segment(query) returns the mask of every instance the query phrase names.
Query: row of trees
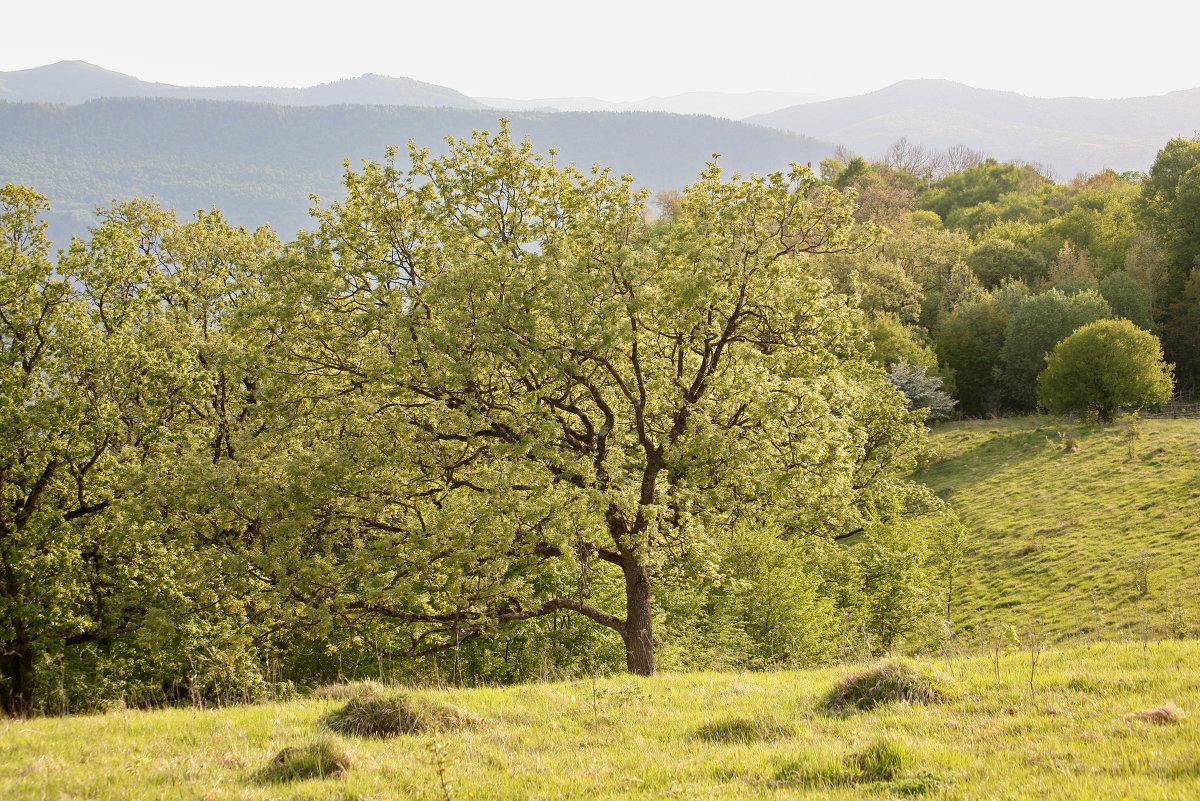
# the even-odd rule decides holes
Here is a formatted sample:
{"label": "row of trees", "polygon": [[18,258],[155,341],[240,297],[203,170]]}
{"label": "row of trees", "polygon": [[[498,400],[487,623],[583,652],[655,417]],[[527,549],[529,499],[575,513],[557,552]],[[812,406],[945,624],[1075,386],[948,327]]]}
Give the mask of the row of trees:
{"label": "row of trees", "polygon": [[230,228],[216,211],[182,222],[151,203],[120,203],[103,212],[91,235],[51,260],[37,193],[11,185],[0,192],[0,660],[0,704],[7,713],[92,707],[114,697],[251,697],[274,678],[306,683],[377,669],[394,659],[421,659],[411,668],[493,680],[521,679],[555,666],[653,673],[658,665],[770,664],[828,657],[847,636],[883,648],[913,631],[938,602],[935,588],[956,566],[962,533],[926,489],[906,480],[923,448],[923,419],[871,361],[860,310],[819,276],[804,254],[851,253],[878,241],[879,228],[856,220],[853,196],[803,171],[726,181],[714,165],[681,195],[674,218],[649,225],[630,181],[555,165],[503,131],[453,142],[444,158],[414,149],[406,170],[389,159],[346,174],[346,199],[316,212],[314,231],[284,245],[269,232]]}

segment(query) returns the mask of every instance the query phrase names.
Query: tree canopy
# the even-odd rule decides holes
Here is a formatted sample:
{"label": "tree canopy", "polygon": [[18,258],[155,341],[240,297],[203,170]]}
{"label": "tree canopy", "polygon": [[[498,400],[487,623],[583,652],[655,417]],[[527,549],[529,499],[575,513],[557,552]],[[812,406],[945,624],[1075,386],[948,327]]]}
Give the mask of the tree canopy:
{"label": "tree canopy", "polygon": [[1058,344],[1047,360],[1047,366],[1039,379],[1039,400],[1046,409],[1056,415],[1071,412],[1094,413],[1103,421],[1110,421],[1117,410],[1161,403],[1169,398],[1173,388],[1172,367],[1164,363],[1161,346],[1154,335],[1123,319],[1119,320],[1103,320],[1084,326]]}

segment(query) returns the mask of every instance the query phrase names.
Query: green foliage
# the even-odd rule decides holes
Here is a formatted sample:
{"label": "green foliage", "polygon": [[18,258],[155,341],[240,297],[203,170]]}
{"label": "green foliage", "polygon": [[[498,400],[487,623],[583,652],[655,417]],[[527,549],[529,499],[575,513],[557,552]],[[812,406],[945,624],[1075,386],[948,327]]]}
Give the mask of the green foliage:
{"label": "green foliage", "polygon": [[893,315],[882,314],[870,319],[865,326],[868,342],[868,357],[871,362],[887,369],[902,361],[913,365],[937,369],[937,354],[922,338],[920,330],[903,323]]}
{"label": "green foliage", "polygon": [[[651,590],[710,574],[719,536],[737,520],[781,520],[820,537],[852,527],[889,494],[918,437],[917,422],[858,360],[849,360],[854,316],[797,257],[801,254],[861,247],[874,240],[875,230],[855,225],[851,198],[819,185],[806,170],[727,182],[714,165],[684,192],[674,219],[644,230],[641,195],[601,170],[585,175],[539,157],[504,131],[454,143],[445,158],[414,149],[407,173],[390,161],[347,174],[348,199],[321,214],[321,227],[278,273],[259,337],[276,352],[280,398],[313,398],[326,445],[300,460],[270,437],[254,442],[264,497],[288,498],[287,507],[265,506],[263,525],[296,539],[265,564],[296,594],[317,599],[336,618],[349,614],[381,649],[408,652],[456,647],[499,623],[572,610],[621,634],[632,670],[654,670]],[[626,592],[590,599],[578,585],[587,559],[589,588],[613,577]],[[320,568],[290,561],[323,539]],[[332,600],[324,594],[333,574],[345,592]],[[835,441],[849,448],[831,460]],[[851,476],[878,476],[859,485]]]}
{"label": "green foliage", "polygon": [[880,257],[876,254],[860,254],[854,255],[836,254],[822,258],[821,273],[839,293],[859,297],[858,307],[876,315],[891,315],[906,323],[914,323],[918,319],[923,294],[921,288],[900,264]]}
{"label": "green foliage", "polygon": [[999,353],[1005,339],[1005,334],[1011,315],[993,295],[986,295],[960,305],[945,319],[936,337],[935,344],[940,361],[953,371],[961,410],[966,415],[976,415],[996,409],[999,399],[994,374],[999,362]]}
{"label": "green foliage", "polygon": [[1111,308],[1113,317],[1127,319],[1147,331],[1156,332],[1157,327],[1153,319],[1151,298],[1149,293],[1144,286],[1136,281],[1126,271],[1118,270],[1107,275],[1099,284],[1099,292]]}
{"label": "green foliage", "polygon": [[985,239],[967,256],[966,261],[984,286],[990,289],[999,285],[1006,279],[1013,279],[1035,284],[1045,277],[1047,272],[1047,263],[1041,255],[1025,246],[1005,239]]}
{"label": "green foliage", "polygon": [[920,198],[921,207],[933,211],[946,221],[956,212],[972,208],[984,203],[996,203],[1003,196],[1014,193],[1035,191],[1050,182],[1040,176],[1030,167],[998,162],[990,159],[982,165],[949,175],[939,181]]}
{"label": "green foliage", "polygon": [[1023,411],[1033,411],[1037,402],[1037,379],[1046,365],[1046,357],[1057,344],[1081,326],[1112,315],[1110,305],[1096,292],[1091,290],[1068,295],[1056,289],[1041,294],[1024,298],[1016,308],[1006,327],[1003,347],[1000,352],[999,365],[1005,403],[1011,408]]}
{"label": "green foliage", "polygon": [[1039,379],[1039,402],[1055,415],[1073,412],[1097,414],[1102,421],[1109,421],[1118,409],[1139,407],[1161,403],[1169,398],[1173,389],[1172,368],[1163,362],[1161,346],[1154,335],[1139,328],[1127,320],[1103,320],[1083,327],[1057,345],[1047,360],[1046,370]]}

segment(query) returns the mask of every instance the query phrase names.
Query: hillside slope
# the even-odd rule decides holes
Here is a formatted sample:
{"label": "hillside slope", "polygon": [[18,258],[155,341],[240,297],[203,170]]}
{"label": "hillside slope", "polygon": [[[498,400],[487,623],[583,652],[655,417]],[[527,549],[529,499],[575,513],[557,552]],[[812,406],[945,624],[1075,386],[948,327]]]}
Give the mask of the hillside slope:
{"label": "hillside slope", "polygon": [[1011,92],[980,89],[944,80],[909,80],[863,95],[811,103],[748,118],[747,121],[835,141],[869,157],[880,157],[889,145],[902,137],[936,148],[963,144],[1004,161],[1014,159],[1043,163],[1054,168],[1062,181],[1080,172],[1148,170],[1157,152],[1170,138],[1193,135],[1200,126],[1200,89],[1180,91],[1160,96],[1118,99],[1070,98],[1034,98]]}
{"label": "hillside slope", "polygon": [[[381,160],[388,146],[403,146],[409,141],[440,151],[447,136],[468,136],[473,129],[497,131],[500,111],[384,106],[301,107],[231,102],[111,98],[72,106],[0,102],[0,182],[25,183],[49,196],[53,205],[52,236],[57,243],[84,231],[97,204],[151,194],[185,214],[216,205],[238,224],[254,227],[268,222],[288,238],[307,223],[312,192],[328,199],[340,198],[343,161]],[[726,169],[759,174],[786,168],[790,162],[816,162],[833,152],[830,144],[793,134],[716,118],[648,112],[581,112],[552,114],[510,114],[514,134],[530,137],[538,152],[558,148],[560,162],[573,162],[585,169],[600,164],[634,176],[639,185],[656,190],[680,188],[694,181],[711,154],[720,152]]]}
{"label": "hillside slope", "polygon": [[1144,420],[1135,425],[1070,426],[1042,417],[956,423],[938,427],[933,436],[939,455],[918,477],[957,507],[973,536],[954,613],[959,627],[969,640],[986,639],[996,626],[1038,627],[1055,637],[1089,636],[1127,638],[1200,635],[1200,420]]}

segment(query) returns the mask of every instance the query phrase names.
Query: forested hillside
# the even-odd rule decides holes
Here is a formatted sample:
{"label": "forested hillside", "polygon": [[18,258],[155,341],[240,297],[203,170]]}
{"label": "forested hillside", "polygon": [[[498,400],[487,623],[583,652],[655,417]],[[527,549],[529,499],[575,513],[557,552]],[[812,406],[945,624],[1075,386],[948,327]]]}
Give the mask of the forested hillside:
{"label": "forested hillside", "polygon": [[[339,194],[343,160],[380,159],[389,145],[403,147],[408,140],[441,151],[446,136],[463,136],[475,129],[496,130],[499,112],[384,106],[294,107],[211,101],[127,99],[92,101],[75,107],[0,102],[0,181],[35,186],[51,199],[51,237],[64,245],[67,234],[83,234],[95,208],[116,199],[153,196],[184,214],[217,206],[236,224],[254,227],[268,222],[285,238],[308,224],[309,194],[333,197]],[[715,152],[729,170],[761,174],[785,168],[790,162],[815,163],[831,154],[833,145],[808,138],[720,119],[649,112],[580,112],[570,114],[512,114],[512,130],[519,136],[529,135],[540,150],[559,149],[559,160],[588,168],[598,163],[633,176],[639,185],[658,190],[678,188],[690,182]]]}

